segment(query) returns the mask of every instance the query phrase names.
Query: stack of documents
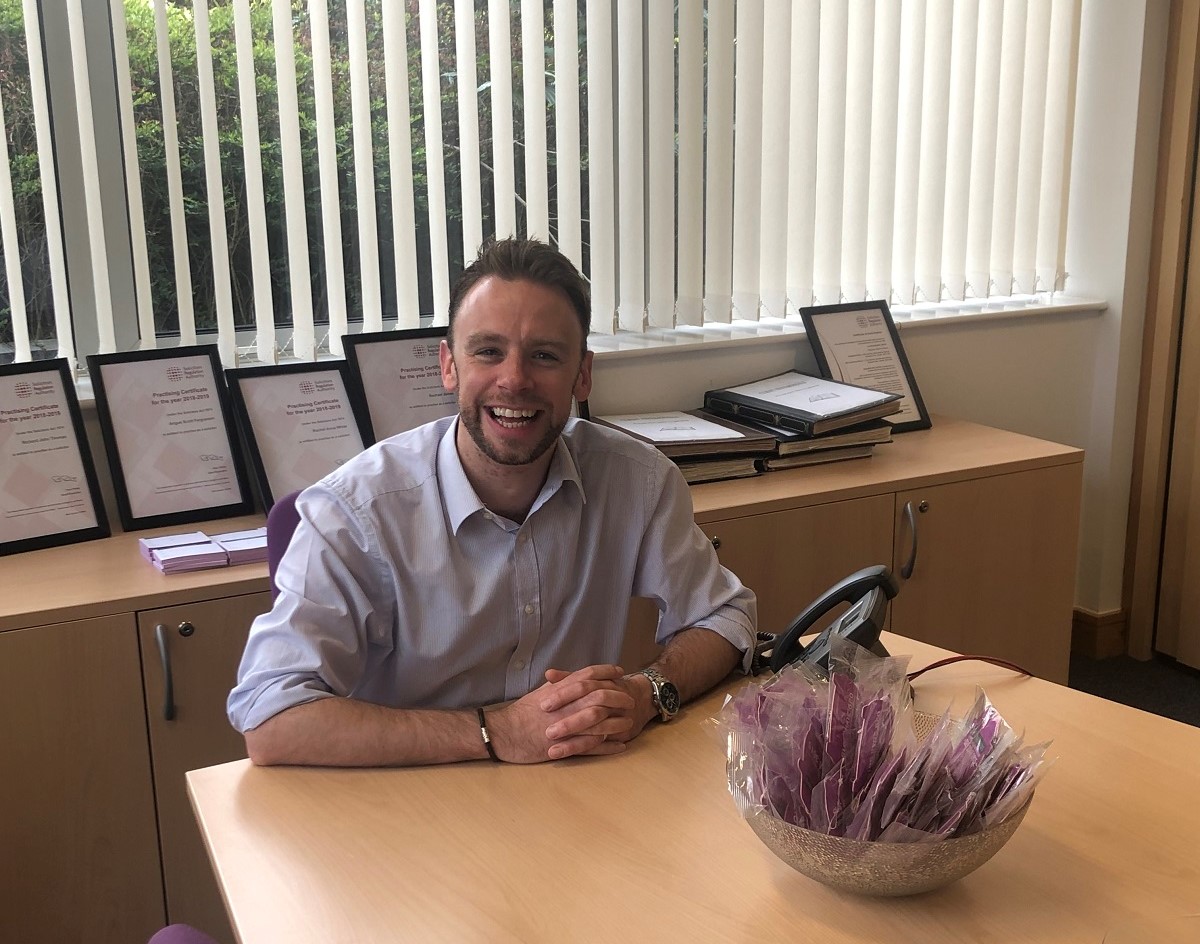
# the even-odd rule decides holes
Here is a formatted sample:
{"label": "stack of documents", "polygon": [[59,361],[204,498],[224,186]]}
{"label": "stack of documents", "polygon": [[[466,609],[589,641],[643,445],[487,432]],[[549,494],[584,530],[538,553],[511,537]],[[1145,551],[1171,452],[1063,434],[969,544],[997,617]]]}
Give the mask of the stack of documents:
{"label": "stack of documents", "polygon": [[861,387],[791,371],[773,377],[733,387],[706,391],[703,406],[710,412],[742,422],[752,422],[784,428],[810,437],[824,434],[899,412],[901,408],[901,395]]}
{"label": "stack of documents", "polygon": [[629,435],[653,445],[677,464],[689,483],[750,476],[760,474],[755,460],[774,454],[777,440],[769,433],[696,410],[692,411],[665,411],[653,413],[611,415],[597,418],[596,422],[617,428]]}
{"label": "stack of documents", "polygon": [[165,575],[266,560],[266,528],[262,527],[245,531],[232,532],[211,537],[202,531],[139,539],[139,550],[144,557]]}

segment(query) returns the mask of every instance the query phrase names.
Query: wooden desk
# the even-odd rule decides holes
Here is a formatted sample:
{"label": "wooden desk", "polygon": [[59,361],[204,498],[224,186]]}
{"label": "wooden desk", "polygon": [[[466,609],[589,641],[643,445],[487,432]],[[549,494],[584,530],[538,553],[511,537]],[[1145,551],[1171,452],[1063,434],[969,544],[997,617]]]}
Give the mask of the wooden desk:
{"label": "wooden desk", "polygon": [[[919,706],[936,710],[954,698],[965,708],[980,683],[1009,721],[1033,742],[1051,737],[1057,761],[1042,783],[1026,819],[1009,844],[975,873],[946,889],[909,899],[870,899],[833,892],[790,869],[761,844],[737,813],[725,786],[723,750],[705,721],[721,703],[721,691],[689,707],[673,725],[652,727],[622,756],[526,767],[477,763],[408,770],[262,769],[241,761],[188,773],[189,791],[241,944],[372,941],[766,941],[1099,942],[1112,926],[1143,917],[1200,912],[1200,820],[1194,802],[1200,791],[1200,730],[981,663],[967,663],[931,672],[915,682]],[[890,635],[884,638],[892,653],[911,652],[915,669],[945,652]]]}

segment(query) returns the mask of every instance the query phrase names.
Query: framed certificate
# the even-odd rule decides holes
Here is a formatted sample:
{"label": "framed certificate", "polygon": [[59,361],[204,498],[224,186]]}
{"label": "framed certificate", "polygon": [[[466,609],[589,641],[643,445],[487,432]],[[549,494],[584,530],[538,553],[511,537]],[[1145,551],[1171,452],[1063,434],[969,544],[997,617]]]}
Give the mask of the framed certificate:
{"label": "framed certificate", "polygon": [[930,428],[931,422],[886,302],[882,300],[801,308],[800,313],[819,368],[825,378],[901,395],[901,410],[885,418],[895,432]]}
{"label": "framed certificate", "polygon": [[195,346],[116,354],[89,355],[87,359],[122,523],[126,530],[173,525],[249,513],[252,509],[249,487],[232,423],[216,345]]}
{"label": "framed certificate", "polygon": [[225,371],[234,411],[248,447],[251,463],[264,506],[269,509],[278,498],[314,483],[363,450],[370,437],[363,407],[353,401],[347,382],[348,369],[343,361],[243,368]]}
{"label": "framed certificate", "polygon": [[454,393],[446,391],[442,384],[439,357],[440,342],[446,335],[446,327],[361,333],[343,336],[343,342],[352,393],[365,406],[370,442],[376,442],[434,420],[457,413],[457,401]]}
{"label": "framed certificate", "polygon": [[59,359],[0,366],[0,555],[106,537],[110,531],[68,363]]}

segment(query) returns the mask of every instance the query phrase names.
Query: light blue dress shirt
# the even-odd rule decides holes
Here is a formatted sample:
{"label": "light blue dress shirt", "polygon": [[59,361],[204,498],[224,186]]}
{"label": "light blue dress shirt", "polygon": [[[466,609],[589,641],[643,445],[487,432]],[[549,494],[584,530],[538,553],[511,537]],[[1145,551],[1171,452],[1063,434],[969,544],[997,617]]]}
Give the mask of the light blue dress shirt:
{"label": "light blue dress shirt", "polygon": [[662,643],[687,626],[712,629],[742,651],[748,668],[756,626],[755,595],[719,563],[709,540],[694,522],[689,489],[677,468],[657,450],[597,424],[571,419],[557,444],[546,481],[524,522],[518,524],[487,511],[468,481],[455,448],[456,419],[451,416],[376,444],[301,494],[296,505],[301,521],[275,575],[279,594],[273,609],[254,622],[227,708],[233,726],[244,733],[291,706],[324,697],[345,696],[393,707],[452,709],[518,698],[543,683],[546,668],[572,669],[619,660],[631,596],[652,598],[661,612],[656,638]]}

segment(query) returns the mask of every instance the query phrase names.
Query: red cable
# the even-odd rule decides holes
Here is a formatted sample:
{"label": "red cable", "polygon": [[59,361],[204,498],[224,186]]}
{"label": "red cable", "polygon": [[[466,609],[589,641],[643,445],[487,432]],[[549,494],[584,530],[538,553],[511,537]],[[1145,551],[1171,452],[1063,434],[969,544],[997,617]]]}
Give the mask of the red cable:
{"label": "red cable", "polygon": [[1033,673],[1021,666],[1001,659],[984,656],[972,655],[954,655],[934,662],[907,675],[907,679],[911,681],[929,670],[938,668],[961,661],[980,661],[985,662],[1015,671],[1026,676],[1032,676]]}

